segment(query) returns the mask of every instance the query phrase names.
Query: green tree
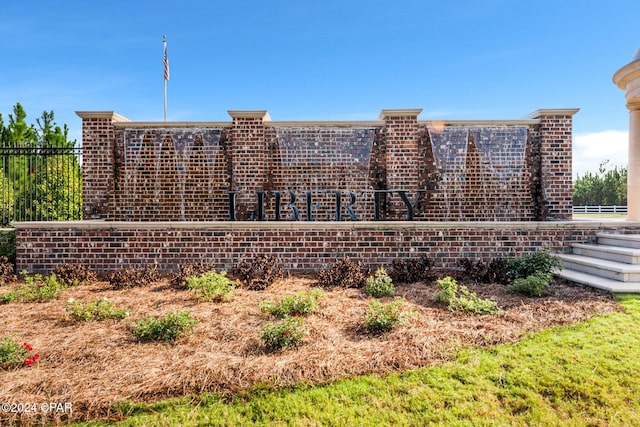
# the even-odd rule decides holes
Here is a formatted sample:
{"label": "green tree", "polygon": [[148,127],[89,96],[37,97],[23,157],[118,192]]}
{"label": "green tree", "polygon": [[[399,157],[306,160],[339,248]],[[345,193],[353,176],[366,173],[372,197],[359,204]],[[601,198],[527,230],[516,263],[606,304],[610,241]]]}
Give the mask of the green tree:
{"label": "green tree", "polygon": [[68,139],[68,128],[66,123],[62,128],[56,124],[53,111],[45,112],[36,120],[36,124],[27,124],[27,115],[21,104],[17,102],[6,126],[0,113],[0,146],[2,150],[2,180],[0,180],[0,201],[1,225],[5,225],[12,220],[51,220],[82,219],[81,182],[80,162],[72,150],[77,141]]}
{"label": "green tree", "polygon": [[588,172],[582,177],[578,175],[573,187],[573,204],[577,206],[584,205],[627,205],[627,167],[620,168],[616,166],[612,169],[607,168],[609,161],[606,160],[600,163],[598,171],[594,173]]}

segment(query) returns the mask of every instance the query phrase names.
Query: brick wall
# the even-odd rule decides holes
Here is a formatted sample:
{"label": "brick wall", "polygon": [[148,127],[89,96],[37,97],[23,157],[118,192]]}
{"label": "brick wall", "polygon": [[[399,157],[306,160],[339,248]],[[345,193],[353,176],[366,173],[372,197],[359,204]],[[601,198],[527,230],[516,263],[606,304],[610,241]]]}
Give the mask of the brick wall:
{"label": "brick wall", "polygon": [[539,131],[539,156],[540,160],[539,181],[541,201],[541,214],[544,219],[570,219],[572,215],[572,117],[577,110],[539,110],[533,113],[528,117],[540,120]]}
{"label": "brick wall", "polygon": [[83,192],[83,217],[87,219],[104,218],[110,216],[114,209],[114,199],[115,164],[114,154],[115,136],[113,123],[128,120],[113,112],[78,112],[77,114],[83,119],[82,126],[83,160],[82,166]]}
{"label": "brick wall", "polygon": [[235,214],[237,220],[246,220],[255,214],[256,207],[254,195],[256,191],[264,189],[267,182],[268,149],[265,139],[265,131],[264,122],[270,120],[266,111],[234,111],[230,112],[233,120],[230,147],[230,157],[232,165],[230,179],[231,183],[230,190],[238,192],[235,202],[236,209]]}
{"label": "brick wall", "polygon": [[[407,110],[383,110],[379,118],[385,121],[385,140],[386,190],[405,190],[412,199],[416,197],[420,188],[420,157],[419,138],[417,117],[422,109],[411,109]],[[387,219],[405,219],[406,204],[396,195],[396,197],[388,197],[386,205]]]}
{"label": "brick wall", "polygon": [[534,171],[538,171],[539,157],[535,155],[539,150],[537,123],[512,121],[513,123],[488,126],[471,123],[462,123],[454,125],[430,122],[420,123],[420,130],[424,141],[420,144],[423,155],[419,165],[420,187],[425,189],[417,215],[421,220],[472,221],[528,221],[538,219],[533,195],[537,187]]}
{"label": "brick wall", "polygon": [[213,262],[218,269],[229,270],[242,260],[265,254],[277,256],[288,271],[315,270],[329,266],[337,259],[347,256],[361,260],[369,267],[388,265],[396,258],[419,257],[424,254],[435,260],[438,267],[455,267],[457,261],[463,258],[490,260],[497,257],[507,257],[536,251],[544,248],[562,250],[574,242],[587,242],[595,237],[596,232],[604,230],[640,233],[640,226],[621,222],[519,222],[465,223],[404,222],[348,223],[260,222],[146,223],[117,222],[17,223],[17,270],[27,269],[33,272],[47,272],[64,263],[80,263],[98,271],[106,272],[128,267],[142,267],[156,262],[163,271],[176,271],[179,265],[199,261]]}
{"label": "brick wall", "polygon": [[[272,155],[269,169],[270,179],[270,190],[281,190],[282,219],[290,219],[293,211],[284,207],[291,199],[289,191],[293,192],[298,201],[296,207],[300,220],[329,221],[336,220],[336,200],[340,205],[339,215],[341,220],[351,220],[349,209],[357,211],[359,220],[373,218],[373,193],[361,191],[375,188],[375,178],[371,167],[373,146],[380,128],[372,125],[330,126],[292,126],[272,127],[270,144]],[[274,194],[267,194],[267,218],[275,218]],[[356,197],[352,209],[349,191]]]}
{"label": "brick wall", "polygon": [[[571,135],[573,110],[539,110],[526,120],[497,122],[417,122],[418,110],[383,110],[379,121],[352,123],[273,123],[265,111],[230,111],[232,123],[196,123],[166,124],[129,122],[113,113],[79,113],[83,119],[85,219],[106,218],[114,220],[173,221],[217,221],[230,219],[230,191],[234,193],[234,213],[236,220],[289,220],[296,213],[299,220],[351,220],[350,207],[359,220],[403,220],[408,218],[408,204],[415,221],[523,221],[571,218]],[[404,200],[399,193],[381,193],[376,200],[371,190],[404,190]],[[297,201],[292,206],[290,190]]]}

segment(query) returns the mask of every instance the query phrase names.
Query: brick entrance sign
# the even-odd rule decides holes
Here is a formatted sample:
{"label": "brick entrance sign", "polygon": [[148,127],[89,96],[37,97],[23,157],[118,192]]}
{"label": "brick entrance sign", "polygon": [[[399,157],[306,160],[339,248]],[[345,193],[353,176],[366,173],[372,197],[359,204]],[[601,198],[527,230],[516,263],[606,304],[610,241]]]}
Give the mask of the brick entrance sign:
{"label": "brick entrance sign", "polygon": [[156,263],[165,271],[177,270],[180,264],[198,261],[214,262],[221,269],[230,269],[243,259],[263,254],[278,256],[288,270],[321,269],[343,256],[357,257],[372,267],[391,263],[394,259],[426,255],[437,260],[442,267],[453,267],[460,258],[488,259],[547,248],[556,249],[593,238],[598,230],[624,229],[632,231],[640,229],[637,223],[570,222],[572,207],[571,165],[572,117],[578,109],[539,110],[523,119],[496,121],[418,121],[419,109],[383,110],[377,120],[354,122],[273,122],[266,111],[230,111],[230,122],[133,122],[113,112],[78,112],[83,121],[83,189],[85,222],[17,223],[17,268],[44,272],[64,263],[82,263],[102,272]]}

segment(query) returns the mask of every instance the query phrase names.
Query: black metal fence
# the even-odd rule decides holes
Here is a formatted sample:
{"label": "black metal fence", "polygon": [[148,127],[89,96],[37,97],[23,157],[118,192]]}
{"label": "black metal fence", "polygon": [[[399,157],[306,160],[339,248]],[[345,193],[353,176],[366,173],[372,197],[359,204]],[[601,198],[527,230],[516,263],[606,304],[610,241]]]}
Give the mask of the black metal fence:
{"label": "black metal fence", "polygon": [[57,221],[82,219],[82,178],[81,174],[82,150],[76,147],[64,148],[20,147],[0,147],[1,168],[0,179],[0,226],[5,226],[14,221]]}

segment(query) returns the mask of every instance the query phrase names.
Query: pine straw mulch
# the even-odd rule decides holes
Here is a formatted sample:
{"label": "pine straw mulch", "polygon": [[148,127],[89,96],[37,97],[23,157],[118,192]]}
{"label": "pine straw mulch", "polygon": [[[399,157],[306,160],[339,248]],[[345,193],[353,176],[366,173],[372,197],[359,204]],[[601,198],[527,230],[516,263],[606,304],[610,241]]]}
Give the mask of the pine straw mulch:
{"label": "pine straw mulch", "polygon": [[[444,362],[463,346],[484,346],[517,341],[524,335],[541,329],[583,320],[599,314],[621,310],[610,297],[599,292],[556,282],[543,298],[529,298],[508,293],[503,285],[467,285],[480,296],[496,300],[504,312],[495,316],[450,313],[432,301],[438,285],[418,283],[398,286],[396,294],[408,298],[408,308],[421,313],[411,324],[381,335],[369,335],[361,328],[369,300],[361,289],[326,289],[319,311],[305,319],[311,333],[298,348],[277,352],[266,352],[259,336],[261,326],[272,319],[258,308],[258,302],[309,289],[317,283],[312,279],[299,277],[282,280],[264,291],[236,290],[232,301],[227,303],[202,303],[188,291],[173,289],[166,278],[147,287],[114,291],[104,281],[69,289],[58,299],[42,303],[13,303],[0,305],[0,334],[30,343],[41,356],[38,365],[0,372],[0,394],[2,402],[70,402],[74,406],[72,414],[28,413],[19,415],[0,413],[0,421],[19,423],[119,418],[112,404],[124,400],[150,402],[166,398],[207,391],[233,394],[257,384],[288,385],[299,383],[320,383],[367,373],[381,373],[420,367]],[[149,315],[163,315],[175,308],[188,309],[201,320],[192,335],[180,339],[173,344],[136,341],[129,328],[134,321]],[[129,310],[132,315],[128,319],[83,323],[73,322],[64,310],[68,298],[84,301],[106,297],[118,307]]]}

